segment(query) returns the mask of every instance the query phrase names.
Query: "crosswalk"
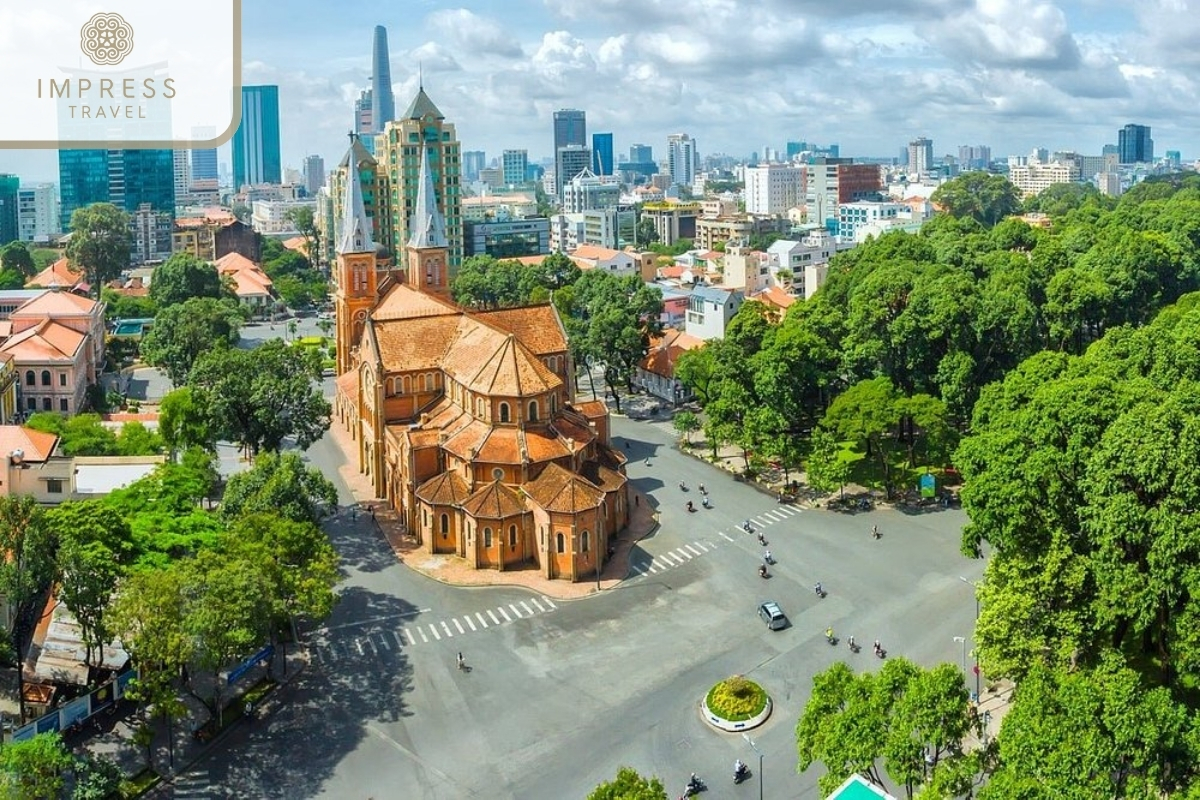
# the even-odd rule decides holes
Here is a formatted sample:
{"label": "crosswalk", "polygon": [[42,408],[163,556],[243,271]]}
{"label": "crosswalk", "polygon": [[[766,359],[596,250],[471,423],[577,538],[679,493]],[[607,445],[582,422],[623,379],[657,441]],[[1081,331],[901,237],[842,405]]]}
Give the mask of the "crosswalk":
{"label": "crosswalk", "polygon": [[393,627],[378,626],[376,630],[349,638],[329,638],[315,641],[311,650],[314,658],[322,665],[331,665],[347,659],[381,656],[391,651],[444,641],[504,626],[519,620],[551,613],[559,606],[543,595],[449,618],[428,622],[403,623]]}
{"label": "crosswalk", "polygon": [[[697,540],[663,553],[651,556],[644,560],[632,562],[630,566],[635,578],[657,574],[673,568],[681,566],[718,548],[724,542],[736,542],[739,536],[748,535],[740,526],[732,526],[727,529],[714,531],[720,541],[712,539]],[[753,528],[758,530],[794,517],[802,513],[802,509],[791,506],[781,506],[749,519]]]}

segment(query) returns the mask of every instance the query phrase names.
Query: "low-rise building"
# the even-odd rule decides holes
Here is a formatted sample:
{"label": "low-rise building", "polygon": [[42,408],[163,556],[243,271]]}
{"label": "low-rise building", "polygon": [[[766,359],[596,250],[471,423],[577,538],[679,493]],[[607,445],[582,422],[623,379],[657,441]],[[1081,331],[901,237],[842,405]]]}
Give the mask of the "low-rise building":
{"label": "low-rise building", "polygon": [[570,253],[570,257],[584,270],[592,269],[601,270],[622,277],[640,273],[640,260],[629,252],[600,247],[593,245],[581,245]]}
{"label": "low-rise building", "polygon": [[694,239],[696,235],[696,226],[701,208],[699,203],[692,202],[680,203],[661,202],[661,203],[645,203],[642,208],[643,217],[652,220],[659,243],[670,246],[682,239]]}
{"label": "low-rise building", "polygon": [[68,259],[64,257],[57,260],[35,275],[27,280],[25,284],[25,288],[60,289],[88,292],[85,273],[71,265]]}
{"label": "low-rise building", "polygon": [[740,290],[701,285],[694,288],[690,294],[686,323],[686,333],[703,341],[723,337],[730,320],[734,317],[744,301],[744,294]]}
{"label": "low-rise building", "polygon": [[292,216],[295,211],[301,209],[311,209],[316,214],[316,199],[293,199],[291,200],[262,200],[253,202],[251,223],[255,232],[266,236],[279,237],[294,235],[299,232]]}
{"label": "low-rise building", "polygon": [[652,342],[647,355],[635,368],[634,383],[650,394],[675,406],[694,400],[694,395],[688,387],[675,378],[675,370],[678,359],[683,353],[704,346],[703,340],[674,328],[665,328],[662,337]]}
{"label": "low-rise building", "polygon": [[18,425],[0,425],[0,456],[3,460],[3,466],[0,470],[0,496],[10,497],[28,495],[43,504],[56,504],[72,497],[74,493],[74,465],[72,459],[63,457],[58,452],[59,437],[55,434],[38,431]]}
{"label": "low-rise building", "polygon": [[798,240],[779,240],[768,246],[767,253],[770,273],[777,278],[780,272],[790,274],[791,292],[809,299],[824,282],[829,260],[839,251],[835,238],[822,229],[817,229]]}
{"label": "low-rise building", "polygon": [[696,222],[695,246],[704,250],[714,250],[719,244],[733,240],[746,239],[755,234],[764,234],[780,230],[782,220],[770,217],[742,215],[724,217],[700,217]]}
{"label": "low-rise building", "polygon": [[34,413],[38,411],[54,411],[69,415],[78,413],[84,408],[88,383],[90,349],[87,336],[51,319],[43,319],[35,326],[13,335],[0,345],[0,352],[11,356],[19,376],[19,398],[24,413]]}
{"label": "low-rise building", "polygon": [[769,286],[771,282],[770,261],[766,253],[752,250],[744,240],[736,240],[727,246],[723,259],[723,285],[727,288],[741,288],[746,295],[756,294]]}
{"label": "low-rise building", "polygon": [[215,265],[220,275],[229,277],[233,280],[235,293],[240,303],[249,307],[256,313],[265,311],[274,301],[273,282],[257,264],[238,253],[231,253],[216,261]]}
{"label": "low-rise building", "polygon": [[231,253],[238,253],[255,263],[261,259],[261,243],[258,235],[252,228],[221,209],[210,209],[201,216],[176,219],[172,239],[172,249],[174,253],[187,252],[203,261],[213,262]]}
{"label": "low-rise building", "polygon": [[505,221],[466,222],[464,234],[466,255],[488,255],[500,260],[551,253],[551,220],[543,216]]}
{"label": "low-rise building", "polygon": [[[73,292],[49,290],[28,301],[9,315],[13,338],[25,331],[35,327],[45,320],[50,320],[76,332],[87,339],[86,345],[83,380],[85,385],[95,383],[103,367],[105,355],[105,304]],[[59,388],[67,385],[59,381]]]}

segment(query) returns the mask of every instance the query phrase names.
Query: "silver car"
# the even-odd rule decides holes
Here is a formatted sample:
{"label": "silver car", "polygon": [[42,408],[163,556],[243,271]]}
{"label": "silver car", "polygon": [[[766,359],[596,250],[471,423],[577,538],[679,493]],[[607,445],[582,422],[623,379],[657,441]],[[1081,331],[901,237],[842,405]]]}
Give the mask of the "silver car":
{"label": "silver car", "polygon": [[770,630],[779,630],[785,628],[789,625],[789,621],[777,603],[773,601],[768,601],[761,604],[758,609],[758,614]]}

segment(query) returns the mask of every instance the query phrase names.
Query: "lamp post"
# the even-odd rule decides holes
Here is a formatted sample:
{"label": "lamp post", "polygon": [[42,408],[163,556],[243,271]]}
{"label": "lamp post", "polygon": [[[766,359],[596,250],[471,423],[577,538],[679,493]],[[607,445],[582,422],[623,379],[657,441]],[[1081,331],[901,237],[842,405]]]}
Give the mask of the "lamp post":
{"label": "lamp post", "polygon": [[[981,671],[979,666],[978,653],[978,644],[976,639],[973,650],[974,658],[974,669],[976,688],[975,693],[976,701],[979,702],[981,697]],[[962,576],[959,576],[959,580],[969,585],[974,589],[975,601],[975,628],[977,629],[980,612],[980,602],[978,594],[978,587],[977,583],[969,580]]]}
{"label": "lamp post", "polygon": [[960,643],[962,647],[961,667],[964,674],[964,679],[967,679],[966,658],[966,637],[962,636],[954,636],[952,640],[956,643]]}
{"label": "lamp post", "polygon": [[759,770],[758,770],[760,789],[760,800],[763,800],[763,764],[764,754],[759,750],[751,737],[746,733],[742,733],[742,737],[749,745],[754,752],[758,755],[759,761]]}

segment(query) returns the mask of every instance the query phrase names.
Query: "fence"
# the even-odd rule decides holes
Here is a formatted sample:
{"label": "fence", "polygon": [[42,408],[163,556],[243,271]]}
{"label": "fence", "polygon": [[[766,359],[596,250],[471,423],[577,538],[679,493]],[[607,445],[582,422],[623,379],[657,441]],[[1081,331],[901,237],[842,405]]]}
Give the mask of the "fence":
{"label": "fence", "polygon": [[13,742],[29,739],[38,734],[56,731],[64,731],[72,726],[81,724],[96,714],[111,708],[125,695],[130,683],[137,675],[136,669],[131,669],[119,675],[112,681],[101,686],[89,694],[75,699],[16,730],[11,737]]}

